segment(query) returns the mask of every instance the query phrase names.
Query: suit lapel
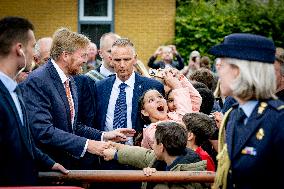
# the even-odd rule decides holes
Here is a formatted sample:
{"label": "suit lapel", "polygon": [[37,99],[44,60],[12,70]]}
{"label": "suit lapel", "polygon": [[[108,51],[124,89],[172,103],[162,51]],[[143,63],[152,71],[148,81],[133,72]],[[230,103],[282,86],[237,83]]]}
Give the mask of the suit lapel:
{"label": "suit lapel", "polygon": [[13,100],[9,92],[4,85],[0,79],[0,89],[4,95],[4,96],[8,102],[9,104],[12,108],[13,112],[15,116],[19,126],[23,125],[22,124],[22,123],[18,114],[18,112]]}
{"label": "suit lapel", "polygon": [[140,112],[135,112],[138,111],[139,111],[138,103],[139,99],[142,94],[143,90],[143,81],[139,75],[135,73],[135,81],[133,93],[132,104],[132,113],[131,117],[132,121],[132,127],[135,129],[137,125],[136,124],[137,115],[140,115]]}
{"label": "suit lapel", "polygon": [[32,144],[31,146],[31,134],[29,128],[29,124],[27,120],[27,115],[26,108],[24,102],[22,98],[22,95],[19,95],[18,98],[21,105],[23,115],[23,119],[24,127],[21,127],[20,125],[20,129],[21,129],[26,133],[26,137],[24,137],[24,141],[25,141],[29,144],[26,144],[28,148],[28,149],[32,155],[33,157],[33,152],[31,148]]}
{"label": "suit lapel", "polygon": [[105,126],[106,116],[109,102],[112,89],[115,81],[115,77],[113,76],[110,77],[105,79],[102,83],[104,83],[99,87],[99,91],[97,87],[96,88],[96,99],[97,111],[102,113],[98,114],[103,116],[97,119],[101,119],[99,121],[101,128],[99,129],[103,130],[106,128],[104,128]]}
{"label": "suit lapel", "polygon": [[47,64],[47,68],[52,79],[52,81],[58,92],[65,106],[68,121],[68,125],[71,130],[72,130],[71,122],[71,118],[69,105],[65,90],[65,89],[61,80],[58,73],[57,72],[54,66],[53,66],[51,61],[49,59],[49,62]]}
{"label": "suit lapel", "polygon": [[4,85],[0,79],[0,89],[4,95],[8,103],[12,109],[15,116],[18,124],[17,125],[24,143],[29,152],[32,156],[33,158],[33,153],[32,153],[30,137],[28,127],[26,116],[26,113],[23,101],[22,102],[21,96],[18,97],[21,107],[23,115],[23,124],[25,125],[22,125],[17,109],[13,100],[9,92]]}
{"label": "suit lapel", "polygon": [[241,151],[246,143],[251,137],[255,132],[259,126],[262,120],[261,118],[264,114],[263,113],[259,114],[257,112],[259,105],[260,104],[258,104],[253,111],[250,117],[249,117],[246,125],[244,125],[245,127],[244,134],[240,135],[238,139],[238,143],[236,144],[235,145],[233,156],[234,159],[238,153]]}

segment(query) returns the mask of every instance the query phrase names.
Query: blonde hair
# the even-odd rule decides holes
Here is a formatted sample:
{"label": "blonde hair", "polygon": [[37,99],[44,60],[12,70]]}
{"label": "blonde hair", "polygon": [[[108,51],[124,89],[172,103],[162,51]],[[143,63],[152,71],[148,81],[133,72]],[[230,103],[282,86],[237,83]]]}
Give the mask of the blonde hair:
{"label": "blonde hair", "polygon": [[118,36],[120,35],[110,32],[109,33],[105,33],[101,36],[100,41],[100,49],[101,49],[105,46],[106,40],[107,42],[106,38],[111,39],[115,40],[114,41],[122,37]]}
{"label": "blonde hair", "polygon": [[90,42],[90,40],[84,35],[73,32],[66,28],[60,28],[55,32],[53,36],[53,40],[50,52],[50,56],[56,61],[63,52],[69,52],[71,53],[81,48],[87,48]]}
{"label": "blonde hair", "polygon": [[265,63],[254,61],[241,60],[237,59],[229,58],[224,58],[225,62],[234,66],[238,67],[240,72],[238,77],[235,79],[231,85],[231,88],[233,92],[233,95],[239,98],[244,100],[257,99],[263,99],[276,98],[275,94],[276,90],[276,81],[274,68],[273,64]]}
{"label": "blonde hair", "polygon": [[146,77],[151,78],[151,76],[149,74],[147,69],[141,60],[137,60],[136,63],[137,64],[134,64],[135,67],[140,74]]}

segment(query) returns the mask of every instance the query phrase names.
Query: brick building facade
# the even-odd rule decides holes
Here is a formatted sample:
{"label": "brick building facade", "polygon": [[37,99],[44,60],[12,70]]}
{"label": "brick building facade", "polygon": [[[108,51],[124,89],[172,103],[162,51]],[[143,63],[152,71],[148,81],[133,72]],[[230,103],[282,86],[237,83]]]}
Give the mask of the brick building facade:
{"label": "brick building facade", "polygon": [[[168,44],[172,43],[174,36],[175,24],[175,12],[176,4],[175,0],[106,0],[112,7],[111,12],[112,16],[110,21],[111,25],[110,30],[124,37],[130,38],[135,44],[139,58],[146,64],[148,59],[154,52],[159,45]],[[82,21],[80,15],[82,0],[36,0],[0,0],[0,17],[9,16],[22,16],[28,18],[35,26],[35,32],[36,38],[39,38],[52,35],[55,30],[60,27],[67,27],[74,31],[80,32],[83,29],[81,24],[93,24],[93,21]],[[95,23],[101,23],[105,24],[106,22],[99,21]]]}

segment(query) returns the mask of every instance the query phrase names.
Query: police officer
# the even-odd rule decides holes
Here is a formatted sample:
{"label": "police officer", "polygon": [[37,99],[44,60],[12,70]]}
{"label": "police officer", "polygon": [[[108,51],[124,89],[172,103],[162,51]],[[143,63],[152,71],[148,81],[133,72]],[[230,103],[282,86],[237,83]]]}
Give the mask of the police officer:
{"label": "police officer", "polygon": [[218,71],[220,78],[221,93],[225,96],[233,96],[238,102],[225,114],[219,134],[219,142],[218,167],[213,188],[243,188],[247,189],[254,188],[284,188],[284,103],[279,100],[275,100],[276,84],[275,74],[273,65],[275,58],[275,47],[273,41],[265,37],[251,34],[232,34],[224,38],[224,42],[211,48],[209,52],[214,55],[221,58],[221,65]]}

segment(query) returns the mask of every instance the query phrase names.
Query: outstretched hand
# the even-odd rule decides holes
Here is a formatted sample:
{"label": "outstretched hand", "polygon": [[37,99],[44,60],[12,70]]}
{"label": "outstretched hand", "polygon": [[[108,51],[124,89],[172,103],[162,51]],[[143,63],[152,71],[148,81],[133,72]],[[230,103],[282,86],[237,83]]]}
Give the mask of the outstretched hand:
{"label": "outstretched hand", "polygon": [[118,132],[123,134],[127,137],[133,137],[136,132],[134,129],[124,128],[117,128],[119,129],[115,129],[115,131],[119,131]]}
{"label": "outstretched hand", "polygon": [[124,128],[119,128],[117,129],[112,131],[106,132],[104,134],[104,140],[110,140],[116,142],[123,142],[127,141],[127,137],[133,137],[136,131],[134,129]]}

